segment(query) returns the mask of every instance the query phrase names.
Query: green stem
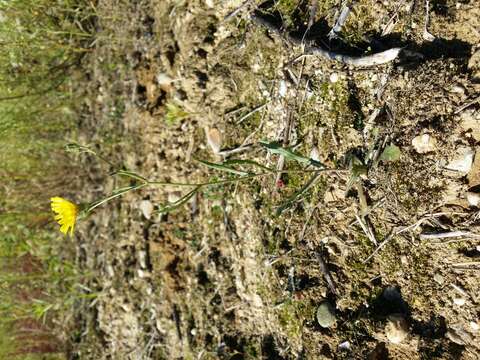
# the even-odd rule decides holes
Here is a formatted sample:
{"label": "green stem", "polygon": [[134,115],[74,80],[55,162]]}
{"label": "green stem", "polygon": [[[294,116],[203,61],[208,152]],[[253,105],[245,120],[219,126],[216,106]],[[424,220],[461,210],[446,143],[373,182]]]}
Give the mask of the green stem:
{"label": "green stem", "polygon": [[314,169],[312,170],[283,170],[279,171],[273,170],[269,172],[256,174],[247,175],[231,179],[200,183],[192,183],[172,182],[150,181],[146,182],[150,185],[168,186],[191,187],[201,187],[213,185],[220,185],[242,181],[274,174],[283,173],[310,173],[333,172],[343,172],[347,170],[327,169]]}
{"label": "green stem", "polygon": [[198,183],[169,182],[155,181],[150,181],[138,175],[127,172],[118,172],[118,175],[124,175],[129,176],[135,179],[144,181],[140,184],[127,187],[103,199],[93,203],[86,208],[85,214],[88,214],[97,207],[115,198],[119,197],[132,190],[137,190],[150,185],[161,186],[193,187],[197,189],[191,191],[198,191],[201,187],[220,185],[244,181],[269,175],[281,173],[314,173],[318,175],[323,172],[342,172],[348,170],[326,169],[315,169],[311,170],[283,170],[279,171],[273,170],[263,173],[246,175],[230,179]]}
{"label": "green stem", "polygon": [[141,184],[132,186],[125,189],[117,193],[111,195],[103,199],[93,203],[88,207],[85,211],[86,214],[90,213],[92,210],[101,205],[128,192],[132,190],[136,190],[144,187],[148,185],[150,183],[143,183]]}

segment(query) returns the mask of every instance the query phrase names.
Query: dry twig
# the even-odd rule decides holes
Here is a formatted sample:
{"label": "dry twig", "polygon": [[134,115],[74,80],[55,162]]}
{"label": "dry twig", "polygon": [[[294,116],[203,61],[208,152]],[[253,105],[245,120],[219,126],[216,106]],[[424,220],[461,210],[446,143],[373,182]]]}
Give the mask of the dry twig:
{"label": "dry twig", "polygon": [[471,238],[476,239],[480,239],[480,235],[469,232],[461,231],[454,231],[450,232],[436,233],[424,234],[420,234],[420,240],[444,239],[448,238],[461,237]]}
{"label": "dry twig", "polygon": [[[315,55],[330,60],[338,61],[347,65],[358,67],[364,67],[380,65],[390,62],[396,59],[402,50],[402,48],[392,48],[385,51],[366,56],[362,56],[356,57],[337,53],[326,50],[320,47],[312,46],[305,46],[305,55]],[[264,27],[295,45],[302,45],[302,38],[284,31],[283,31],[281,27],[265,18],[253,13],[250,17],[253,23]]]}
{"label": "dry twig", "polygon": [[315,251],[315,254],[320,266],[320,269],[323,274],[326,281],[329,289],[332,293],[333,295],[337,295],[336,287],[335,286],[329,270],[327,265],[323,258],[322,254],[318,251]]}

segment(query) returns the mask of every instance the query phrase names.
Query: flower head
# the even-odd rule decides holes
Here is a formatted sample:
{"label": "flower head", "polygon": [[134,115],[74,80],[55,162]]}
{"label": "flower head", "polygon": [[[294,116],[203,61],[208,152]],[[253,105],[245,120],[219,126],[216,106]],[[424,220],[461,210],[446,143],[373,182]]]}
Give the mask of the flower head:
{"label": "flower head", "polygon": [[73,235],[74,228],[78,213],[78,207],[73,203],[63,198],[59,197],[54,197],[50,199],[51,201],[51,208],[55,214],[55,220],[61,225],[60,230],[62,233],[67,234],[70,229],[70,235]]}

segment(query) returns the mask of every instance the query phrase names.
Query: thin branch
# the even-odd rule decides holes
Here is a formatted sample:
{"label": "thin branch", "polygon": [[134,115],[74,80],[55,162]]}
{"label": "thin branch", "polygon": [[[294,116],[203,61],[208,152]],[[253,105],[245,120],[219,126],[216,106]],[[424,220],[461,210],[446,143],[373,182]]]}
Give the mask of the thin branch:
{"label": "thin branch", "polygon": [[[374,66],[384,64],[395,60],[399,55],[403,48],[392,48],[385,51],[366,56],[362,56],[356,57],[337,53],[326,50],[320,47],[312,46],[305,46],[305,55],[315,55],[326,59],[340,62],[350,66],[363,67]],[[295,45],[302,45],[302,38],[297,35],[292,34],[282,30],[280,26],[265,18],[257,14],[252,14],[250,18],[252,22],[269,30]]]}
{"label": "thin branch", "polygon": [[438,233],[428,234],[420,234],[420,240],[445,239],[448,238],[460,237],[464,237],[476,239],[480,239],[480,235],[468,232],[462,231],[453,231],[451,232]]}
{"label": "thin branch", "polygon": [[328,38],[332,40],[333,39],[337,38],[338,36],[337,34],[339,33],[346,22],[346,21],[351,10],[349,6],[345,3],[344,3],[342,7],[339,15],[337,19],[336,20],[335,24],[331,30],[328,34]]}
{"label": "thin branch", "polygon": [[336,288],[327,265],[323,258],[322,254],[318,251],[315,251],[315,254],[320,266],[320,269],[323,274],[328,286],[329,290],[331,291],[333,295],[337,295],[337,293]]}

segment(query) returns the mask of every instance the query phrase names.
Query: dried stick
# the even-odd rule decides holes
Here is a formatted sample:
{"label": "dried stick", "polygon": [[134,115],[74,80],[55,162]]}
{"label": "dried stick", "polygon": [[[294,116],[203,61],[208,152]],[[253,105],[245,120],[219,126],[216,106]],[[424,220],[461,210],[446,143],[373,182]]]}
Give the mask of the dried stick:
{"label": "dried stick", "polygon": [[420,240],[445,239],[448,238],[460,237],[464,237],[476,239],[480,239],[480,235],[468,232],[462,231],[451,231],[453,232],[448,232],[432,234],[420,234]]}
{"label": "dried stick", "polygon": [[427,41],[433,41],[435,40],[435,36],[434,36],[428,31],[429,21],[429,0],[425,0],[425,18],[423,34],[423,39]]}
{"label": "dried stick", "polygon": [[371,229],[367,224],[364,218],[363,219],[358,215],[356,214],[355,216],[357,221],[361,227],[365,234],[374,245],[377,246],[378,244],[376,240],[372,230]]}
{"label": "dried stick", "polygon": [[[396,59],[402,50],[402,48],[394,48],[381,52],[366,56],[360,56],[358,57],[340,54],[326,50],[320,47],[310,46],[305,46],[305,55],[315,55],[326,59],[340,62],[344,64],[359,67],[364,67],[380,65],[390,62]],[[267,19],[256,14],[252,14],[250,17],[253,23],[262,26],[295,45],[302,45],[302,38],[284,31],[277,25]]]}
{"label": "dried stick", "polygon": [[225,16],[223,20],[226,21],[227,21],[234,17],[244,8],[250,3],[250,0],[246,0],[239,6],[231,12]]}
{"label": "dried stick", "polygon": [[336,287],[335,286],[332,278],[329,271],[326,263],[323,258],[322,254],[318,251],[315,251],[315,254],[320,266],[320,269],[323,274],[328,286],[329,290],[331,291],[333,295],[337,295]]}
{"label": "dried stick", "polygon": [[477,97],[463,105],[458,108],[454,113],[456,115],[458,114],[467,108],[475,104],[480,101],[480,96],[477,96]]}
{"label": "dried stick", "polygon": [[333,27],[329,33],[327,35],[330,40],[337,38],[338,36],[337,34],[339,33],[346,22],[346,21],[351,10],[349,6],[347,4],[343,4],[339,15]]}

